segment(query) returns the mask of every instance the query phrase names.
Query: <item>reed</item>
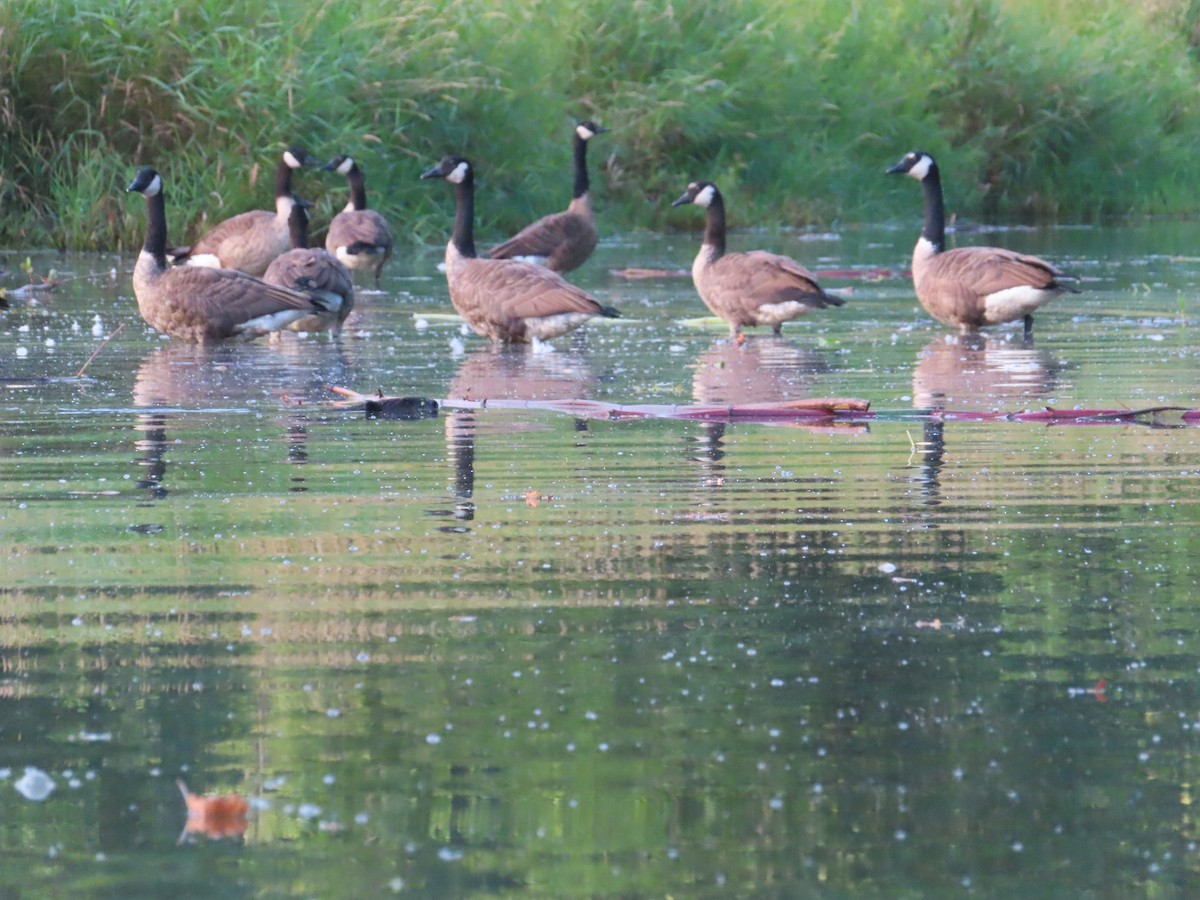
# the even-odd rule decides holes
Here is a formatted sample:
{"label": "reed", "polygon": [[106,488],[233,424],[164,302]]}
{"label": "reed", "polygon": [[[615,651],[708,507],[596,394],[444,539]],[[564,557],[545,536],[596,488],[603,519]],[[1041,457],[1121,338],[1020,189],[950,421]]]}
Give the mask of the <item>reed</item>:
{"label": "reed", "polygon": [[[284,145],[298,140],[319,156],[347,151],[363,161],[374,204],[392,218],[399,240],[440,240],[446,229],[445,197],[417,183],[421,168],[451,150],[475,156],[480,174],[480,232],[487,240],[566,203],[570,176],[569,122],[591,116],[614,130],[593,145],[597,205],[606,228],[692,226],[664,203],[695,177],[714,178],[732,195],[741,220],[783,225],[913,217],[913,200],[880,174],[901,152],[918,146],[936,153],[947,176],[949,207],[971,217],[1077,220],[1115,214],[1188,213],[1200,206],[1200,169],[1190,160],[1200,134],[1196,109],[1198,7],[1148,0],[1132,8],[1118,0],[810,0],[698,0],[685,4],[659,0],[493,0],[225,2],[8,0],[0,12],[0,245],[100,249],[136,247],[142,229],[141,211],[121,190],[136,164],[155,163],[169,179],[172,238],[183,243],[210,222],[269,203],[270,170]],[[320,224],[344,203],[344,184],[335,178],[304,172],[296,190],[318,203],[313,218]]]}

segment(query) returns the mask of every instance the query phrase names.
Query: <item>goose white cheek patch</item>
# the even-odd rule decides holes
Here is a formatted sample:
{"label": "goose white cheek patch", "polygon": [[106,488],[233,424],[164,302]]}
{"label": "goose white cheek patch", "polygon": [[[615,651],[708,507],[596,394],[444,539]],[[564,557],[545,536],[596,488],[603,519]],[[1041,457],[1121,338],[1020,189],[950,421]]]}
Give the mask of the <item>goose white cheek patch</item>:
{"label": "goose white cheek patch", "polygon": [[713,201],[714,193],[714,189],[712,185],[707,185],[697,194],[693,202],[696,206],[709,207]]}

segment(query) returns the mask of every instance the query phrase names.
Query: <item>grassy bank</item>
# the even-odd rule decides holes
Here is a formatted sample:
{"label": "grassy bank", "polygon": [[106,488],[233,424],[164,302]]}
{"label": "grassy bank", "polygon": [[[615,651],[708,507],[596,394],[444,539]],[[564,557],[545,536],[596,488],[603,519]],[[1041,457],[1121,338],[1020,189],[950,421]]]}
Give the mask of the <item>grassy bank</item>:
{"label": "grassy bank", "polygon": [[[240,3],[7,0],[0,13],[0,246],[38,245],[98,249],[136,246],[142,229],[142,209],[122,192],[137,163],[154,163],[168,179],[172,237],[182,242],[208,222],[269,203],[270,173],[282,147],[297,140],[322,157],[348,151],[363,162],[374,204],[389,215],[401,240],[440,240],[448,229],[449,197],[415,176],[445,152],[466,152],[480,165],[482,236],[495,237],[538,214],[565,206],[570,184],[570,121],[587,115],[614,129],[593,143],[594,189],[605,227],[696,225],[694,216],[670,213],[666,205],[692,178],[717,178],[731,200],[734,223],[798,224],[917,217],[917,198],[881,176],[884,168],[915,145],[938,154],[948,181],[948,206],[968,216],[1078,220],[1107,214],[1184,213],[1200,209],[1200,169],[1191,158],[1200,141],[1195,11],[1153,0],[1132,7],[1118,0],[810,0],[701,0],[681,5],[662,0],[475,0]],[[297,192],[318,201],[318,224],[345,202],[341,178],[303,174]]]}

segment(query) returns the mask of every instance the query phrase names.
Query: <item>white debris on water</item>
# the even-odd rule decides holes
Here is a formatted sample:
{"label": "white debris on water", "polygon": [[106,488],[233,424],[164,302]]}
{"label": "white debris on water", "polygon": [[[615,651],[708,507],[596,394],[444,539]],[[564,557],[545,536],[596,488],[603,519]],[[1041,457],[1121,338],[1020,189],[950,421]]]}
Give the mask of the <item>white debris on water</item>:
{"label": "white debris on water", "polygon": [[56,789],[56,783],[43,771],[35,767],[26,766],[22,777],[14,783],[14,789],[28,800],[39,802],[46,799]]}

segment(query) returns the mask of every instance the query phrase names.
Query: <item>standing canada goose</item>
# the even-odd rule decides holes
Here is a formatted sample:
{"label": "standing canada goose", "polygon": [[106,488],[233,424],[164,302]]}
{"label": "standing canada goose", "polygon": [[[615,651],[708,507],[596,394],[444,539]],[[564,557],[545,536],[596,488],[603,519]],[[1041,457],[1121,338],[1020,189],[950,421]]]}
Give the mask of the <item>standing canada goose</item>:
{"label": "standing canada goose", "polygon": [[574,133],[574,160],[575,174],[573,198],[566,211],[546,216],[532,223],[508,240],[490,250],[490,258],[520,259],[542,265],[560,273],[566,273],[579,267],[589,258],[597,243],[598,237],[594,215],[590,204],[589,185],[586,157],[588,141],[596,135],[607,131],[591,121],[582,121],[576,127]]}
{"label": "standing canada goose", "polygon": [[292,178],[294,170],[313,163],[302,148],[293,146],[284,152],[275,172],[275,211],[254,210],[236,215],[219,223],[192,245],[172,252],[176,262],[183,265],[235,269],[260,278],[272,260],[290,248],[288,220],[293,203]]}
{"label": "standing canada goose", "polygon": [[224,340],[249,340],[283,328],[292,322],[324,309],[319,298],[265,283],[240,271],[199,267],[166,267],[167,228],[162,178],[152,167],[141,167],[127,190],[142,193],[146,199],[148,232],[133,271],[133,286],[141,315],[152,327],[173,337],[199,343]]}
{"label": "standing canada goose", "polygon": [[322,167],[322,171],[334,171],[346,176],[350,189],[350,201],[344,209],[333,218],[327,233],[325,248],[350,269],[374,267],[375,285],[379,285],[380,272],[392,253],[393,242],[386,219],[378,212],[368,209],[364,175],[353,158],[339,154]]}
{"label": "standing canada goose", "polygon": [[292,249],[273,260],[263,277],[264,282],[292,289],[317,298],[325,309],[321,313],[290,323],[288,328],[293,331],[339,330],[354,306],[353,286],[350,273],[345,265],[324,249],[308,248],[308,210],[313,204],[296,196],[289,220]]}
{"label": "standing canada goose", "polygon": [[999,248],[973,246],[944,251],[944,202],[938,166],[932,156],[922,151],[911,151],[886,173],[907,175],[920,181],[924,191],[925,222],[913,253],[912,270],[916,294],[921,305],[936,319],[966,332],[1023,318],[1025,339],[1032,339],[1032,314],[1039,307],[1064,292],[1078,293],[1078,288],[1062,281],[1078,281],[1077,276],[1065,274],[1043,259]]}
{"label": "standing canada goose", "polygon": [[567,333],[595,316],[620,317],[615,309],[604,306],[551,270],[519,260],[477,258],[473,237],[473,171],[469,161],[459,156],[447,156],[436,166],[422,174],[421,178],[441,178],[456,186],[456,219],[445,257],[446,274],[451,300],[455,309],[477,333],[494,341],[531,342],[534,338],[545,340]]}
{"label": "standing canada goose", "polygon": [[764,325],[771,326],[775,334],[780,334],[783,323],[799,317],[815,309],[844,305],[844,299],[824,292],[811,272],[790,258],[764,251],[726,253],[726,229],[723,196],[711,181],[691,182],[683,195],[673,201],[672,206],[694,204],[706,208],[706,227],[701,247],[693,263],[692,276],[696,290],[707,307],[730,325],[730,338],[739,339],[742,327]]}

